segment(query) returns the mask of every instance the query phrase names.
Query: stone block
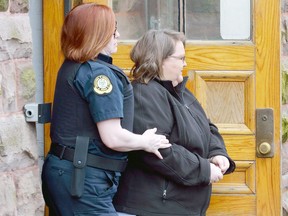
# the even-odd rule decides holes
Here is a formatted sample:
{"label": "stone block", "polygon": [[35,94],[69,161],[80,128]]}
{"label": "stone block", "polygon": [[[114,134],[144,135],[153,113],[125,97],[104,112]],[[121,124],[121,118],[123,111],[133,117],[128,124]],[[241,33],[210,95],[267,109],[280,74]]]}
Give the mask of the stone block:
{"label": "stone block", "polygon": [[287,191],[288,189],[288,173],[286,173],[282,175],[282,182],[283,188],[282,186],[283,190],[283,191]]}
{"label": "stone block", "polygon": [[288,212],[283,208],[283,215],[281,216],[288,216]]}
{"label": "stone block", "polygon": [[19,170],[15,170],[12,172],[0,172],[0,216],[20,215],[27,216],[44,216],[44,200],[42,194],[40,182],[40,177],[39,170],[37,166],[33,166],[25,169]]}
{"label": "stone block", "polygon": [[19,60],[0,62],[0,85],[1,89],[0,96],[1,94],[0,101],[0,114],[3,113],[17,112],[22,111],[24,105],[27,103],[35,102],[36,89],[36,85],[35,74],[33,70],[32,59],[19,59]]}
{"label": "stone block", "polygon": [[0,39],[0,61],[5,61],[11,59],[8,49],[9,49],[9,46],[7,46],[6,41],[4,41]]}
{"label": "stone block", "polygon": [[0,215],[6,216],[7,215],[17,215],[17,194],[12,173],[8,173],[0,172],[0,208],[1,210]]}
{"label": "stone block", "polygon": [[24,42],[26,43],[20,43],[18,40],[14,39],[6,40],[4,41],[0,39],[0,61],[5,61],[13,59],[30,58],[32,58],[32,43]]}
{"label": "stone block", "polygon": [[17,110],[22,110],[23,106],[27,103],[35,102],[36,88],[36,84],[35,73],[33,69],[32,60],[30,59],[23,59],[19,60],[16,60],[15,62],[16,76],[17,90],[16,94],[17,98]]}
{"label": "stone block", "polygon": [[282,201],[282,205],[286,212],[288,212],[288,190],[287,190],[283,192],[282,195],[283,198],[282,199],[283,203]]}
{"label": "stone block", "polygon": [[[287,142],[283,144],[282,145],[282,157],[281,155],[282,159],[282,175],[288,174],[288,142]],[[288,186],[288,184],[286,185],[284,186]]]}
{"label": "stone block", "polygon": [[11,0],[10,3],[10,12],[13,13],[27,13],[29,10],[29,0]]}
{"label": "stone block", "polygon": [[7,11],[9,4],[9,0],[0,0],[0,12],[4,12]]}
{"label": "stone block", "polygon": [[16,112],[16,78],[16,72],[15,65],[13,61],[6,61],[4,62],[0,62],[0,78],[1,76],[0,83],[1,88],[0,107],[0,114],[3,113],[12,112]]}
{"label": "stone block", "polygon": [[26,169],[20,170],[14,173],[15,184],[17,193],[17,211],[18,215],[35,215],[39,214],[39,209],[42,209],[42,215],[44,215],[44,200],[42,194],[41,186],[40,181],[41,183],[38,166],[34,166]]}
{"label": "stone block", "polygon": [[288,56],[282,56],[281,63],[281,70],[284,72],[288,72]]}
{"label": "stone block", "polygon": [[14,16],[9,16],[0,14],[0,27],[1,25],[0,32],[0,38],[2,38],[2,40],[6,40],[15,39],[21,42],[22,43],[28,42],[32,43],[32,35],[29,18],[28,14],[23,15],[23,14],[18,15]]}
{"label": "stone block", "polygon": [[38,147],[36,139],[36,128],[35,123],[28,123],[25,121],[24,112],[19,112],[18,114],[14,114],[6,117],[2,116],[1,118],[0,125],[0,172],[5,172],[22,169],[33,166],[38,165]]}

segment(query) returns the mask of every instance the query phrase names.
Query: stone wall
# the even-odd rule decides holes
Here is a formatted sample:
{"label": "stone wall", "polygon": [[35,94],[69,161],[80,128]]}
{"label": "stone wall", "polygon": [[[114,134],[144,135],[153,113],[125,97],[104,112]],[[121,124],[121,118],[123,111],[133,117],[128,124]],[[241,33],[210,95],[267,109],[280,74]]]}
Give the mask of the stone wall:
{"label": "stone wall", "polygon": [[28,12],[29,10],[29,0],[0,0],[0,98],[0,216],[12,216],[16,215],[27,216],[44,216],[44,202],[42,197],[39,173],[38,160],[38,149],[36,135],[35,123],[26,123],[23,113],[23,106],[27,103],[34,102],[36,89],[35,76],[32,63],[32,36]]}
{"label": "stone wall", "polygon": [[288,0],[282,0],[281,15],[281,21],[282,25],[281,32],[281,39],[282,44],[281,49],[281,63],[282,83],[282,188],[283,212],[283,216],[288,216],[288,138],[288,82]]}

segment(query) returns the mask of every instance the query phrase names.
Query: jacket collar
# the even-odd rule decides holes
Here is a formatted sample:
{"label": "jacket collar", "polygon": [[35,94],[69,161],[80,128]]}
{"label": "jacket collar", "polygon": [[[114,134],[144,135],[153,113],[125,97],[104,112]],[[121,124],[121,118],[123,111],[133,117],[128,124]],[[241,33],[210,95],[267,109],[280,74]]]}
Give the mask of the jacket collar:
{"label": "jacket collar", "polygon": [[187,81],[188,81],[188,77],[186,75],[184,78],[183,76],[183,81],[176,86],[175,87],[172,85],[172,81],[165,80],[161,80],[157,78],[155,78],[155,82],[156,81],[160,84],[166,89],[168,90],[170,94],[171,94],[179,100],[182,101],[183,99],[182,95],[185,89]]}
{"label": "jacket collar", "polygon": [[188,82],[188,78],[186,75],[184,78],[183,76],[183,81],[176,86],[175,87],[172,85],[172,81],[168,80],[161,80],[157,78],[154,79],[170,92],[172,92],[176,91],[178,93],[183,92],[186,86],[187,80]]}

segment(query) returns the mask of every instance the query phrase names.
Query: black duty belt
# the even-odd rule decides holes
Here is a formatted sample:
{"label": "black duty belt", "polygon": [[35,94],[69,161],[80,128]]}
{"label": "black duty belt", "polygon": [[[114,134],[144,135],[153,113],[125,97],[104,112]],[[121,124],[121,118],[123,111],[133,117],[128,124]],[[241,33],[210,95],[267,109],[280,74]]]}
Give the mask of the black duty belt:
{"label": "black duty belt", "polygon": [[[121,160],[106,158],[91,154],[88,153],[87,158],[87,166],[103,169],[113,171],[123,172],[125,169],[127,165],[127,160]],[[64,159],[73,162],[74,156],[74,149],[56,143],[52,143],[50,149],[50,153],[60,158],[60,159]]]}

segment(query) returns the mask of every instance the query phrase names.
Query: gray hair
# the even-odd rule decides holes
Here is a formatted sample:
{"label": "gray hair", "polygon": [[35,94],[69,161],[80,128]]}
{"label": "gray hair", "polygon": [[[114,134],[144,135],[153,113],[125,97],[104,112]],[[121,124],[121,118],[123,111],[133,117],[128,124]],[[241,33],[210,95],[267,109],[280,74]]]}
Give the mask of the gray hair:
{"label": "gray hair", "polygon": [[145,33],[137,42],[130,53],[130,57],[134,64],[131,70],[131,74],[133,79],[138,81],[142,83],[148,83],[152,79],[156,78],[161,78],[163,75],[162,65],[164,60],[170,56],[175,52],[175,46],[177,41],[181,41],[185,46],[185,37],[182,32],[178,32],[173,30],[164,29],[162,30],[150,30]]}

